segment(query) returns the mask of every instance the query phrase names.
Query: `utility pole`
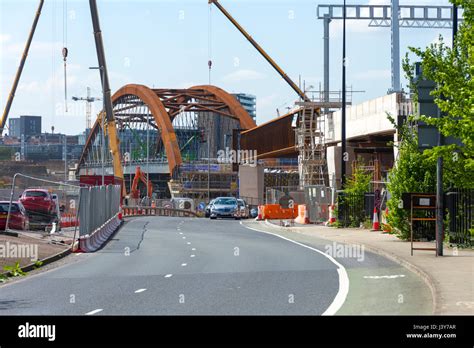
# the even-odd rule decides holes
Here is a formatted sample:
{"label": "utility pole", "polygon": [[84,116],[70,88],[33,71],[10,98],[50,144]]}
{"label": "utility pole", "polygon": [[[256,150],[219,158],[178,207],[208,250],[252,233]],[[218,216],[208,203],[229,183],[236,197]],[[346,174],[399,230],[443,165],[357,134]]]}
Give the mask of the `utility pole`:
{"label": "utility pole", "polygon": [[399,0],[391,0],[391,76],[392,92],[398,92],[401,90],[400,85],[400,40],[399,9]]}
{"label": "utility pole", "polygon": [[149,198],[150,199],[148,191],[149,185],[149,145],[149,117],[148,112],[146,116],[147,124],[146,134],[147,140],[147,149],[146,153],[147,159],[147,184],[146,182],[147,202]]}
{"label": "utility pole", "polygon": [[207,134],[207,144],[208,162],[208,171],[207,184],[208,196],[208,200],[210,203],[210,131],[208,130],[206,130]]}
{"label": "utility pole", "polygon": [[342,64],[342,96],[341,129],[341,189],[344,189],[345,185],[346,167],[346,0],[344,0],[343,11],[343,41]]}
{"label": "utility pole", "polygon": [[64,179],[66,183],[68,179],[68,174],[67,157],[67,137],[68,136],[64,135],[64,142],[63,140],[64,145],[63,149],[64,161],[64,172],[65,170]]}

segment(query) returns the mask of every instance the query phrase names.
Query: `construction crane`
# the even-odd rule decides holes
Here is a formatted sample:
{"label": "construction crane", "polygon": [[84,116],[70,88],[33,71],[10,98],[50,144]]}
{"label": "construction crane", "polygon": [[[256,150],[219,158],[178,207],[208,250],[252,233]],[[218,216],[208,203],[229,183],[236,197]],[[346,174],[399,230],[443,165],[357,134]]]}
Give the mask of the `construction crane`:
{"label": "construction crane", "polygon": [[[113,113],[113,109],[108,75],[101,29],[100,30],[100,25],[96,0],[89,0],[91,14],[96,48],[104,97],[105,115],[105,124],[102,122],[105,126],[102,131],[108,135],[110,151],[113,159],[113,164],[114,176],[123,181],[123,169],[120,156],[119,139],[117,133],[115,118]],[[125,195],[125,185],[122,185],[123,191],[123,195]]]}
{"label": "construction crane", "polygon": [[[95,43],[100,71],[104,94],[105,116],[104,133],[108,135],[110,151],[112,155],[113,161],[114,176],[123,181],[123,170],[120,157],[119,143],[111,98],[111,93],[108,76],[104,49],[100,25],[96,0],[89,0],[92,21],[94,33]],[[23,70],[29,50],[41,13],[44,2],[44,0],[40,0],[38,8],[23,53],[19,68],[18,68],[12,88],[4,111],[0,123],[0,137],[3,133],[3,130],[7,119],[21,75]],[[123,193],[125,193],[125,186],[123,186]],[[102,118],[103,111],[99,117]]]}
{"label": "construction crane", "polygon": [[34,36],[37,25],[41,14],[42,8],[44,4],[44,0],[41,0],[38,6],[34,20],[26,43],[18,69],[7,101],[4,111],[0,120],[0,137],[3,136],[3,132],[8,116],[9,112],[11,108],[16,91],[26,60],[32,40]]}
{"label": "construction crane", "polygon": [[77,97],[73,96],[72,99],[74,101],[85,101],[86,103],[86,129],[90,129],[91,127],[91,105],[93,102],[102,100],[101,98],[93,97],[91,97],[91,91],[90,87],[87,87],[87,93],[86,98],[82,97]]}
{"label": "construction crane", "polygon": [[208,0],[208,4],[214,4],[244,36],[257,50],[265,59],[278,73],[302,99],[306,102],[312,102],[307,96],[291,79],[278,65],[263,49],[247,32],[230,14],[217,0]]}

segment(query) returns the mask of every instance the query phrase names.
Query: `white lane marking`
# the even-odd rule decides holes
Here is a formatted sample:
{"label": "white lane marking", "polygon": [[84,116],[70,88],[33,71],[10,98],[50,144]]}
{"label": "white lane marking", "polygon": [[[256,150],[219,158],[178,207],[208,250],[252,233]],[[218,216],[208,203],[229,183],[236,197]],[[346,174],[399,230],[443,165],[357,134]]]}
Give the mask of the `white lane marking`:
{"label": "white lane marking", "polygon": [[184,235],[182,238],[183,240],[187,238],[185,237]]}
{"label": "white lane marking", "polygon": [[183,235],[183,233],[181,232],[178,233],[181,235]]}
{"label": "white lane marking", "polygon": [[181,266],[183,267],[187,266],[187,263],[182,263]]}
{"label": "white lane marking", "polygon": [[189,256],[192,258],[194,258],[196,256],[193,254]]}
{"label": "white lane marking", "polygon": [[240,224],[246,228],[259,232],[269,234],[293,243],[311,250],[321,254],[326,257],[338,267],[337,269],[339,280],[339,290],[330,306],[326,310],[322,315],[335,315],[337,311],[341,308],[345,301],[347,297],[349,289],[349,280],[347,272],[343,265],[342,265],[331,256],[317,249],[282,236],[269,232],[256,229],[245,225],[241,220]]}
{"label": "white lane marking", "polygon": [[85,314],[86,315],[93,315],[102,311],[104,310],[102,309],[98,309],[91,311]]}
{"label": "white lane marking", "polygon": [[187,242],[187,245],[190,245],[191,243],[192,242]]}
{"label": "white lane marking", "polygon": [[193,251],[194,251],[197,249],[195,248],[190,249]]}
{"label": "white lane marking", "polygon": [[134,292],[136,293],[140,293],[145,291],[148,289],[143,288],[141,289],[139,289]]}
{"label": "white lane marking", "polygon": [[163,277],[168,278],[172,277],[172,274],[167,274]]}
{"label": "white lane marking", "polygon": [[406,276],[402,274],[399,275],[392,275],[374,276],[365,276],[362,278],[371,279],[387,279],[402,278]]}

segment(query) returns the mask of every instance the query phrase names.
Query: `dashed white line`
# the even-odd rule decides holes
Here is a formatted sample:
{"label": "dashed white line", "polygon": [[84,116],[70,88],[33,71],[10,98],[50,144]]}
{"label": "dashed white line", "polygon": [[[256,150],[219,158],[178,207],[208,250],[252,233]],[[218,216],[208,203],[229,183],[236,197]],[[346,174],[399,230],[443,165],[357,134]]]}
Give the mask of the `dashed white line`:
{"label": "dashed white line", "polygon": [[102,311],[104,310],[102,309],[96,309],[94,310],[89,312],[84,315],[93,315]]}
{"label": "dashed white line", "polygon": [[186,239],[185,235],[184,237],[183,235],[182,239]]}
{"label": "dashed white line", "polygon": [[183,267],[187,266],[187,263],[182,263],[181,266]]}
{"label": "dashed white line", "polygon": [[190,245],[191,243],[192,242],[187,242],[187,245]]}
{"label": "dashed white line", "polygon": [[172,274],[167,274],[163,277],[168,278],[172,277]]}
{"label": "dashed white line", "polygon": [[145,291],[148,289],[141,288],[143,289],[139,289],[134,292],[136,293],[140,293]]}
{"label": "dashed white line", "polygon": [[193,254],[189,256],[192,258],[194,258],[196,256]]}
{"label": "dashed white line", "polygon": [[181,232],[178,233],[181,235],[183,235],[183,233]]}
{"label": "dashed white line", "polygon": [[193,251],[194,251],[197,249],[195,248],[190,249]]}

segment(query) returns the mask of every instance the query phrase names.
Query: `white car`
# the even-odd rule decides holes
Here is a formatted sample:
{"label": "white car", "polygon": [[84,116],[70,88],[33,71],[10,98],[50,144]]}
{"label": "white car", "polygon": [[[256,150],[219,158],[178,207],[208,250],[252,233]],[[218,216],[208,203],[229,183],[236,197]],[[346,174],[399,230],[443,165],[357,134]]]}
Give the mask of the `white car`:
{"label": "white car", "polygon": [[246,200],[241,199],[237,199],[238,205],[240,212],[240,217],[245,219],[249,217],[249,208],[245,201]]}

